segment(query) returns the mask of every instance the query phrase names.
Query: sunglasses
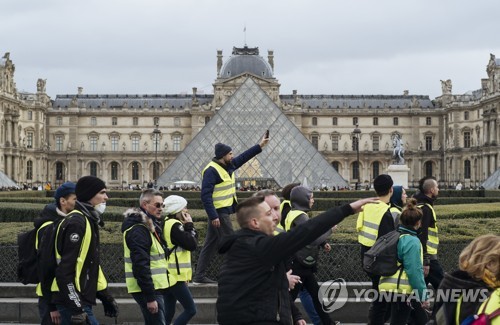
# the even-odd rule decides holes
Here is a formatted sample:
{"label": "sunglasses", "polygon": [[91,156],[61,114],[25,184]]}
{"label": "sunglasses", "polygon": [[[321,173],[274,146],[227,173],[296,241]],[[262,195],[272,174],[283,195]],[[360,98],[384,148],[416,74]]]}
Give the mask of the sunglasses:
{"label": "sunglasses", "polygon": [[164,204],[160,203],[154,203],[156,204],[152,204],[155,208],[160,209],[160,208],[164,208]]}

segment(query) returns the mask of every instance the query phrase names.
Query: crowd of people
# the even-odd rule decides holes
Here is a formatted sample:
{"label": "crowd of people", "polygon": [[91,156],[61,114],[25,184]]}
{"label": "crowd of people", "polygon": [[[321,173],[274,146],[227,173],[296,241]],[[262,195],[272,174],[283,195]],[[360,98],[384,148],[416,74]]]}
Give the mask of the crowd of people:
{"label": "crowd of people", "polygon": [[[418,194],[408,199],[404,187],[395,184],[389,175],[379,175],[374,181],[376,196],[329,209],[311,219],[308,213],[314,205],[314,195],[311,189],[298,183],[289,184],[282,189],[283,202],[273,190],[263,189],[240,203],[236,198],[235,171],[262,151],[270,139],[265,136],[258,143],[234,158],[232,148],[222,143],[215,144],[215,156],[202,171],[201,199],[208,218],[206,235],[195,269],[190,254],[198,248],[198,235],[188,210],[188,202],[180,195],[165,196],[154,188],[143,189],[139,198],[139,206],[125,211],[122,226],[126,288],[140,308],[145,324],[187,324],[198,311],[187,283],[218,285],[218,296],[216,306],[218,324],[292,324],[305,325],[307,318],[315,324],[339,324],[337,316],[326,311],[316,276],[319,251],[332,252],[329,239],[339,223],[351,215],[358,213],[356,225],[361,257],[384,235],[397,231],[399,238],[397,245],[398,272],[383,277],[368,272],[374,292],[380,293],[372,301],[367,317],[368,324],[425,324],[430,321],[439,324],[460,324],[471,317],[491,317],[500,311],[500,238],[497,234],[477,237],[460,255],[459,270],[445,274],[438,259],[439,245],[439,220],[434,209],[434,203],[439,193],[438,182],[429,176],[420,180]],[[98,299],[102,302],[106,316],[116,317],[119,311],[117,302],[108,291],[106,278],[101,267],[99,227],[103,226],[107,197],[106,184],[98,177],[84,176],[75,184],[68,181],[55,190],[55,202],[46,206],[34,225],[40,229],[38,236],[43,237],[43,228],[49,221],[57,224],[55,239],[55,254],[57,261],[53,280],[41,282],[37,288],[41,324],[99,324],[92,309]],[[434,290],[465,289],[484,290],[483,298],[470,301],[461,296],[458,301],[436,298],[431,309],[429,283]],[[217,252],[224,257],[217,281],[207,276],[207,270]],[[294,302],[299,296],[307,315],[302,315]],[[175,317],[177,301],[183,306],[183,312]],[[240,229],[234,232],[232,221],[234,213]],[[497,316],[492,324],[500,322]]]}

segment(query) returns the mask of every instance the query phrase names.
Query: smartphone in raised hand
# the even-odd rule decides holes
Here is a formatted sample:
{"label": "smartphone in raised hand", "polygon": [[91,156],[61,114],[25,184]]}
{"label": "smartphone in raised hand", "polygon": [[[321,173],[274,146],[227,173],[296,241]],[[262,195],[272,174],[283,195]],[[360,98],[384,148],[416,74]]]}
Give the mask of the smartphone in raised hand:
{"label": "smartphone in raised hand", "polygon": [[269,130],[270,129],[266,130],[265,137],[267,140],[269,137]]}

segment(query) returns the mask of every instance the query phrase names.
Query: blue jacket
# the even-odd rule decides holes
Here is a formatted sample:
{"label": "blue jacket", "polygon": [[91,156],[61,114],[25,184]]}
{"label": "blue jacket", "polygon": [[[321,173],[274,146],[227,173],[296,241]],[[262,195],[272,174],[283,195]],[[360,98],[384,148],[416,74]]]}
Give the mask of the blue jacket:
{"label": "blue jacket", "polygon": [[424,277],[423,266],[421,258],[421,244],[416,231],[400,225],[398,230],[403,234],[409,234],[410,236],[401,236],[398,243],[398,257],[403,263],[404,270],[408,277],[409,282],[415,293],[417,294],[420,301],[425,301],[427,296],[426,287]]}
{"label": "blue jacket", "polygon": [[[222,182],[222,180],[215,168],[209,167],[204,172],[202,181],[201,198],[204,208],[210,220],[213,220],[219,218],[219,213],[226,214],[230,214],[234,213],[237,202],[233,202],[232,207],[226,207],[216,210],[214,206],[212,197],[215,185]],[[262,151],[261,145],[255,145],[233,159],[231,164],[228,166],[220,165],[225,168],[230,176],[234,173],[233,172]],[[214,161],[217,163],[214,157]]]}

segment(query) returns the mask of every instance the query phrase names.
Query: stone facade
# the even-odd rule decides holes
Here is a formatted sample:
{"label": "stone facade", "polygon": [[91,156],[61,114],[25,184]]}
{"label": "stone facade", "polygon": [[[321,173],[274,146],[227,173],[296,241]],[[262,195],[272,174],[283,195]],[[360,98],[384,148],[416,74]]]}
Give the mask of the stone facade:
{"label": "stone facade", "polygon": [[[498,114],[500,107],[500,60],[491,55],[486,71],[488,76],[481,81],[481,88],[461,95],[453,94],[451,80],[442,81],[442,95],[432,100],[427,96],[413,95],[406,91],[401,95],[303,95],[296,91],[291,94],[280,94],[280,84],[274,76],[274,53],[269,50],[266,62],[258,53],[258,48],[236,48],[225,63],[221,51],[217,51],[216,74],[213,94],[198,94],[194,87],[192,94],[156,95],[98,95],[84,94],[82,87],[73,95],[58,95],[51,101],[45,92],[45,80],[37,79],[37,93],[22,93],[17,91],[14,79],[15,68],[7,52],[0,63],[0,169],[19,184],[37,185],[48,181],[55,185],[90,174],[103,178],[110,188],[120,188],[136,184],[141,186],[157,177],[179,154],[247,78],[252,78],[350,184],[354,185],[358,179],[357,152],[359,148],[359,180],[362,186],[369,186],[376,174],[385,173],[392,162],[392,139],[397,133],[404,142],[405,161],[409,168],[409,185],[415,185],[419,178],[428,175],[435,176],[442,186],[454,186],[459,180],[467,187],[477,187],[498,168],[500,128]],[[358,140],[353,132],[357,124],[361,132]],[[249,64],[239,58],[254,59]],[[282,138],[271,141],[287,141]],[[160,132],[153,133],[157,126]]]}

